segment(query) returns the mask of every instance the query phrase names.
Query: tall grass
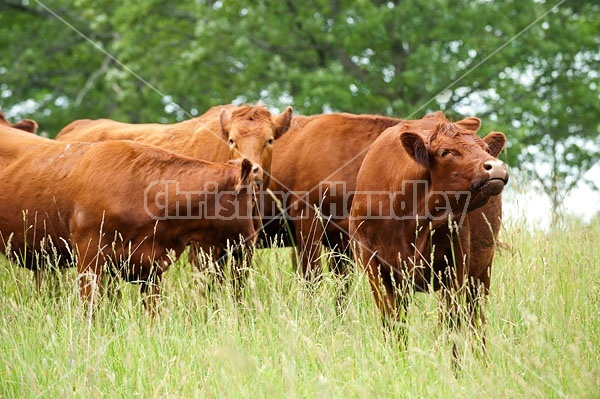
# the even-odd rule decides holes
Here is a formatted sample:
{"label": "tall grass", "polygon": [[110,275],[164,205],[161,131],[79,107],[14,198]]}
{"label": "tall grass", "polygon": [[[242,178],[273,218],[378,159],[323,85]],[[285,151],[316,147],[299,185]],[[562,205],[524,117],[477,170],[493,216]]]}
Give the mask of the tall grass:
{"label": "tall grass", "polygon": [[237,302],[230,286],[207,293],[190,266],[183,259],[166,273],[160,317],[153,322],[142,308],[136,286],[124,284],[120,301],[103,303],[97,318],[91,323],[81,315],[74,271],[69,269],[61,295],[53,297],[47,292],[38,293],[30,273],[3,260],[0,264],[0,398],[65,397],[144,397],[344,398],[387,397],[426,398],[471,397],[477,398],[524,397],[544,398],[561,397],[581,398],[600,397],[600,222],[588,226],[575,223],[562,230],[534,233],[515,224],[501,232],[507,249],[499,251],[494,266],[486,329],[488,351],[485,357],[465,332],[460,371],[452,367],[452,346],[438,319],[435,295],[416,294],[409,310],[408,344],[405,351],[383,337],[379,316],[364,276],[358,271],[354,272],[350,297],[341,313],[336,310],[336,298],[343,284],[328,275],[315,287],[308,287],[292,270],[288,249],[260,250],[255,257],[253,271],[242,299]]}

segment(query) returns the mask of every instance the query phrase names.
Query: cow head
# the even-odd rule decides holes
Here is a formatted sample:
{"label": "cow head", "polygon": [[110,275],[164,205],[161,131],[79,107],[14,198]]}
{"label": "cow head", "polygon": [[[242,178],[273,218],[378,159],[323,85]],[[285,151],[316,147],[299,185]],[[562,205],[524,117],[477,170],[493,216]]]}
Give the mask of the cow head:
{"label": "cow head", "polygon": [[[260,225],[260,215],[256,201],[254,169],[254,164],[244,157],[243,159],[230,160],[228,163],[239,167],[239,173],[236,177],[232,186],[233,190],[225,190],[219,197],[220,207],[219,216],[228,221],[232,231],[238,233],[243,237],[245,245],[251,245],[255,243],[257,235],[256,232]],[[227,237],[234,242],[238,241],[239,237]]]}
{"label": "cow head", "polygon": [[284,134],[289,128],[292,116],[292,107],[287,107],[279,116],[272,116],[268,110],[261,106],[250,106],[246,105],[234,110],[230,115],[227,110],[223,110],[220,115],[220,122],[223,138],[228,142],[231,154],[231,159],[237,159],[246,158],[252,162],[253,166],[252,172],[256,181],[262,182],[266,188],[269,183],[273,142]]}
{"label": "cow head", "polygon": [[[481,123],[478,118],[468,118],[453,124],[446,120],[438,124],[434,130],[425,133],[421,130],[415,131],[408,130],[401,133],[400,138],[402,145],[410,157],[427,170],[428,179],[431,185],[430,190],[444,196],[444,200],[451,205],[453,211],[459,212],[465,209],[472,210],[484,205],[491,196],[499,195],[508,181],[508,173],[506,165],[497,158],[504,147],[507,139],[503,133],[491,132],[483,139],[475,134]],[[461,197],[460,193],[471,193]]]}

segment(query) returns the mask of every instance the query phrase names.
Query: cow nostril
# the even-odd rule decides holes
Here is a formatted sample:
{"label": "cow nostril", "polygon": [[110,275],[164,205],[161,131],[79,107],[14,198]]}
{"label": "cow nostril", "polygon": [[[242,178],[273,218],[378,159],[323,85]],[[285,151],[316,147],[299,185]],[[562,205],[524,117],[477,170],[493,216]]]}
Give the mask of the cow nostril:
{"label": "cow nostril", "polygon": [[492,169],[493,167],[490,163],[486,162],[483,165],[485,170],[489,170],[488,171]]}

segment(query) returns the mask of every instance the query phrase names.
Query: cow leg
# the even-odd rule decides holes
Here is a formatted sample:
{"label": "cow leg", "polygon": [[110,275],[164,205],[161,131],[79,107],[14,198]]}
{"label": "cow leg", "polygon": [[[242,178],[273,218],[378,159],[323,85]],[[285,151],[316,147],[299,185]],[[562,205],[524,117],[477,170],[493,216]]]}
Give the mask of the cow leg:
{"label": "cow leg", "polygon": [[489,292],[492,266],[498,239],[498,234],[501,227],[501,197],[497,196],[490,199],[485,206],[469,214],[467,219],[471,236],[471,252],[472,256],[469,271],[467,298],[469,309],[469,319],[470,325],[478,336],[485,354],[485,337],[484,330],[485,318],[484,311],[487,298]]}
{"label": "cow leg", "polygon": [[341,312],[345,307],[351,285],[351,276],[350,272],[351,268],[351,254],[349,248],[345,251],[341,251],[341,247],[337,246],[332,248],[328,258],[329,268],[341,285],[336,300],[337,309]]}
{"label": "cow leg", "polygon": [[460,294],[464,293],[465,289],[461,290],[459,289],[462,285],[458,280],[458,274],[456,268],[448,264],[446,271],[446,275],[443,281],[441,290],[445,306],[440,309],[441,317],[444,325],[449,333],[448,337],[452,344],[452,353],[453,367],[454,371],[460,370],[461,366],[459,359],[459,353],[458,336],[462,323],[461,317],[465,310],[461,308],[461,299]]}
{"label": "cow leg", "polygon": [[250,246],[241,246],[234,249],[232,253],[231,273],[234,292],[237,299],[240,299],[242,291],[248,279],[248,278],[254,251],[254,247]]}
{"label": "cow leg", "polygon": [[209,292],[216,286],[222,286],[229,278],[231,279],[236,297],[240,295],[240,293],[244,286],[248,276],[248,271],[251,264],[254,249],[250,246],[240,246],[233,248],[231,252],[219,247],[209,247],[197,246],[196,248],[201,250],[196,253],[198,259],[202,259],[202,267],[200,271],[205,274],[210,274],[206,279]]}
{"label": "cow leg", "polygon": [[204,245],[197,242],[192,242],[189,247],[189,251],[188,260],[192,267],[195,267],[198,271],[202,273],[206,273],[209,268],[208,265],[210,263],[209,259],[215,261],[221,257],[224,252],[222,248],[217,248],[213,246]]}
{"label": "cow leg", "polygon": [[339,231],[325,237],[326,241],[324,243],[330,250],[328,260],[329,270],[337,276],[337,277],[342,278],[346,276],[350,273],[351,269],[352,252],[350,248],[350,242],[347,234],[343,231]]}
{"label": "cow leg", "polygon": [[[454,335],[460,331],[462,324],[462,319],[465,313],[464,304],[468,303],[467,289],[468,277],[465,272],[469,270],[470,260],[470,238],[468,226],[459,231],[455,230],[451,232],[452,245],[445,255],[445,259],[449,260],[446,266],[445,275],[442,279],[442,291],[445,298],[446,307],[443,315],[450,332]],[[460,370],[459,355],[459,348],[455,337],[453,337],[453,359],[455,368]]]}
{"label": "cow leg", "polygon": [[213,275],[213,284],[216,284],[218,286],[222,286],[226,282],[228,277],[231,277],[231,272],[227,269],[232,267],[232,264],[236,262],[235,258],[235,254],[231,252],[224,248],[220,248],[212,247],[212,255],[214,260],[211,264],[212,268],[211,272]]}
{"label": "cow leg", "polygon": [[[440,309],[442,313],[442,319],[445,325],[451,332],[459,329],[461,324],[461,311],[460,307],[461,299],[461,294],[465,293],[466,288],[459,281],[453,266],[448,266],[446,272],[445,271],[446,276],[443,280],[441,291],[444,301],[444,307]],[[460,287],[464,288],[461,291]]]}
{"label": "cow leg", "polygon": [[332,273],[337,277],[341,279],[349,275],[351,270],[351,255],[350,251],[345,251],[337,248],[333,248],[330,255],[329,260],[329,268]]}
{"label": "cow leg", "polygon": [[[486,342],[484,329],[485,321],[484,307],[489,293],[492,263],[494,252],[494,246],[488,248],[480,236],[474,237],[468,229],[467,234],[461,233],[461,237],[466,237],[468,240],[468,250],[465,263],[466,275],[462,285],[458,286],[464,293],[464,298],[466,307],[466,311],[461,312],[456,317],[465,316],[470,332],[474,334],[476,338],[479,342],[484,353],[486,352]],[[476,241],[471,245],[472,236]],[[474,252],[477,256],[470,256]]]}
{"label": "cow leg", "polygon": [[230,278],[233,283],[234,289],[237,293],[243,287],[247,272],[247,268],[250,263],[251,256],[246,249],[235,248],[230,252],[226,251],[225,248],[219,247],[202,245],[198,243],[193,243],[190,247],[190,253],[189,258],[191,263],[199,270],[202,280],[206,286],[207,292],[211,292],[220,287]]}
{"label": "cow leg", "polygon": [[189,260],[193,267],[194,267],[199,271],[202,284],[205,285],[207,292],[213,291],[216,285],[222,284],[224,277],[224,269],[226,266],[228,257],[227,256],[224,249],[212,246],[203,245],[199,243],[195,242],[190,245]]}
{"label": "cow leg", "polygon": [[490,267],[484,272],[482,276],[476,277],[469,277],[466,287],[467,305],[468,309],[469,325],[472,330],[480,340],[481,346],[483,351],[486,352],[486,343],[484,327],[486,321],[484,311],[485,305],[489,294],[490,280],[491,264]]}
{"label": "cow leg", "polygon": [[321,242],[324,231],[322,221],[318,218],[314,209],[310,208],[302,207],[302,212],[293,211],[293,206],[290,212],[293,220],[297,243],[296,242],[301,262],[302,276],[308,281],[315,281],[321,274],[322,270],[320,257],[322,247]]}
{"label": "cow leg", "polygon": [[240,249],[236,248],[230,248],[230,250],[226,250],[225,248],[220,248],[213,253],[216,260],[213,263],[214,268],[213,272],[214,276],[212,284],[222,288],[227,283],[231,280],[232,286],[236,288],[238,276],[238,269],[242,269],[244,260]]}
{"label": "cow leg", "polygon": [[193,269],[195,267],[198,271],[203,272],[205,265],[203,261],[203,257],[201,245],[197,242],[192,242],[189,247],[188,260]]}
{"label": "cow leg", "polygon": [[223,248],[215,248],[213,253],[215,258],[214,267],[215,280],[218,285],[223,285],[230,278],[234,287],[242,281],[247,270],[246,268],[251,257],[247,252],[247,248],[243,248],[239,246],[227,250]]}
{"label": "cow leg", "polygon": [[390,335],[397,337],[400,344],[406,347],[408,342],[407,326],[407,310],[410,302],[409,298],[408,289],[404,281],[395,284],[393,280],[397,280],[397,276],[392,276],[389,271],[383,269],[372,260],[367,267],[367,272],[371,289],[377,306],[381,312],[384,331],[387,337]]}

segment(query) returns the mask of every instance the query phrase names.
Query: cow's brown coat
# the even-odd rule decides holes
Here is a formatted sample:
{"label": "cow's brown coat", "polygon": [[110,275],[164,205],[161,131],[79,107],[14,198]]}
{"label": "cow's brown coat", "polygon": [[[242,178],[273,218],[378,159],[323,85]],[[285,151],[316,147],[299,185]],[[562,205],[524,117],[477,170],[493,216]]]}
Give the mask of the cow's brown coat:
{"label": "cow's brown coat", "polygon": [[214,162],[225,162],[229,160],[247,158],[255,165],[253,172],[257,181],[263,181],[265,185],[269,184],[271,161],[274,141],[281,137],[288,129],[292,115],[292,107],[288,108],[278,116],[274,116],[263,106],[245,106],[224,105],[213,107],[200,117],[172,124],[130,124],[107,119],[92,120],[86,119],[77,120],[64,127],[55,138],[60,141],[79,142],[94,142],[108,140],[131,140],[158,146],[182,155]]}
{"label": "cow's brown coat", "polygon": [[[62,261],[61,266],[69,266],[70,254],[76,253],[82,301],[93,302],[93,289],[98,286],[107,261],[127,280],[140,282],[142,291],[157,294],[161,275],[171,264],[170,254],[177,258],[189,242],[197,241],[216,246],[225,246],[228,241],[237,242],[242,237],[250,243],[255,239],[254,222],[248,213],[253,211],[252,164],[245,159],[238,165],[216,164],[178,155],[160,148],[130,141],[110,141],[95,143],[69,143],[46,139],[8,127],[0,126],[0,179],[3,183],[0,192],[0,251],[17,256],[24,266],[33,269],[40,267],[38,254],[53,245]],[[199,202],[204,199],[209,211],[214,213],[216,204],[222,206],[220,214],[236,215],[232,218],[200,218]],[[220,192],[227,192],[218,199],[199,193],[191,196],[189,201],[186,193],[203,191],[206,183],[215,181]],[[165,198],[160,191],[168,193],[168,215],[174,215],[177,208],[181,214],[199,217],[155,219],[164,216]],[[160,184],[164,181],[171,181],[168,186]]]}
{"label": "cow's brown coat", "polygon": [[[501,192],[508,178],[506,166],[496,158],[506,143],[505,134],[492,132],[482,139],[475,134],[481,123],[475,118],[453,123],[444,120],[433,129],[416,121],[402,124],[387,130],[378,138],[369,151],[361,167],[357,180],[357,193],[353,199],[350,222],[350,232],[357,245],[355,254],[366,270],[376,302],[386,320],[403,317],[408,292],[444,288],[448,298],[459,291],[466,294],[474,324],[479,293],[488,294],[495,241],[500,227],[501,211]],[[455,222],[462,222],[458,229],[447,219],[450,214]],[[450,205],[451,209],[441,208],[439,204]],[[413,184],[413,182],[426,182],[427,186]],[[385,194],[391,192],[400,193],[392,197]],[[456,321],[456,312],[452,311],[452,319]],[[384,217],[375,219],[376,213]],[[456,198],[456,192],[463,192]]]}
{"label": "cow's brown coat", "polygon": [[[349,255],[348,218],[352,196],[343,195],[356,189],[356,176],[369,147],[385,129],[396,125],[404,120],[375,115],[356,115],[345,113],[333,113],[310,116],[294,116],[287,134],[275,143],[273,154],[271,189],[286,211],[292,236],[287,244],[295,243],[299,253],[303,275],[309,277],[318,275],[321,271],[321,244],[344,253],[343,259]],[[266,195],[263,220],[266,234],[269,238],[285,236],[288,230],[282,223],[281,215],[270,197]],[[437,112],[425,116],[421,121],[430,125],[437,124],[442,114]],[[345,186],[343,193],[339,184],[335,193],[333,188],[320,190],[319,186],[326,188],[328,182],[338,182]],[[345,261],[331,262],[335,272],[343,273]],[[341,216],[331,218],[334,212]],[[319,207],[320,215],[314,210]]]}
{"label": "cow's brown coat", "polygon": [[[212,107],[204,114],[196,118],[173,124],[129,124],[106,119],[94,120],[84,119],[75,121],[64,127],[57,136],[57,140],[76,142],[80,141],[91,142],[113,139],[122,140],[133,140],[162,147],[180,154],[208,161],[217,162],[246,158],[253,163],[253,173],[257,182],[261,182],[265,188],[269,185],[274,142],[287,132],[292,116],[292,107],[287,107],[280,115],[274,116],[262,105],[251,106],[247,105],[237,106],[229,104]],[[199,259],[200,246],[207,253],[211,253],[216,260],[224,254],[224,248],[209,248],[205,243],[193,244],[190,251],[190,262],[201,269],[203,264]]]}

